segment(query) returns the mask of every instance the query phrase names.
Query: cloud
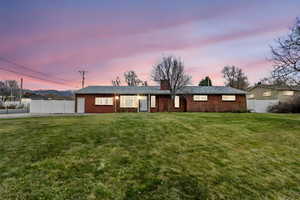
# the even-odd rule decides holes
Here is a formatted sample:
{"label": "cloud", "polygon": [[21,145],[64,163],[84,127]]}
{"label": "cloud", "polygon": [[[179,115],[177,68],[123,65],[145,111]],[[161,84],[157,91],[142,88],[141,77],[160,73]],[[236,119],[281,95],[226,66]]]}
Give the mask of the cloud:
{"label": "cloud", "polygon": [[[241,3],[234,1],[218,4],[212,1],[198,4],[196,0],[192,4],[181,3],[170,6],[166,3],[157,2],[157,4],[136,2],[130,5],[125,4],[116,6],[103,4],[100,10],[89,3],[74,4],[74,8],[60,8],[47,10],[43,13],[37,9],[23,20],[18,15],[16,20],[12,20],[13,33],[4,34],[1,28],[0,33],[0,55],[4,56],[39,71],[49,74],[49,77],[58,77],[69,80],[71,84],[77,84],[79,76],[77,70],[83,67],[89,71],[89,80],[91,84],[103,83],[110,84],[110,79],[128,69],[136,70],[145,78],[151,67],[163,53],[174,53],[183,52],[190,53],[192,49],[203,50],[207,47],[213,47],[221,49],[209,58],[215,56],[217,60],[222,52],[230,51],[221,44],[233,42],[239,44],[239,41],[258,38],[268,34],[272,37],[272,32],[275,38],[278,32],[286,30],[291,21],[289,16],[273,16],[269,16],[268,20],[258,19],[254,15],[250,17],[258,8],[256,3]],[[188,57],[200,65],[206,65],[197,57]],[[35,17],[41,17],[35,19],[33,23],[20,26],[20,22],[26,22]],[[246,68],[250,70],[256,66],[260,66],[265,69],[264,64],[255,63]],[[187,66],[192,73],[198,76],[201,72]],[[234,50],[231,54],[236,54],[237,64],[241,51]],[[260,58],[256,54],[248,57],[254,61]],[[216,68],[216,64],[209,64],[210,68]],[[22,71],[35,76],[34,72]],[[249,14],[243,16],[245,8]],[[52,85],[43,81],[43,85]],[[227,26],[223,23],[227,23],[233,26]],[[111,13],[112,8],[117,12]],[[268,44],[256,44],[258,46]],[[6,22],[8,28],[10,23]],[[212,73],[216,73],[214,69]]]}

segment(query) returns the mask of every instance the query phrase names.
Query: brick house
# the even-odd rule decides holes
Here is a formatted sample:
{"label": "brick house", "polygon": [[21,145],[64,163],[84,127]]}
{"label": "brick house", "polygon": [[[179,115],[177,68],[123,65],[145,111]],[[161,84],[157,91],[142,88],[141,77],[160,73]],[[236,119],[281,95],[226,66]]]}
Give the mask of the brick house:
{"label": "brick house", "polygon": [[186,86],[176,94],[175,98],[172,99],[166,82],[162,81],[160,86],[89,86],[75,92],[76,99],[75,108],[76,112],[81,113],[102,113],[125,112],[164,112],[168,111],[177,112],[227,112],[238,111],[247,109],[246,102],[246,93],[243,91],[228,87],[218,86]]}

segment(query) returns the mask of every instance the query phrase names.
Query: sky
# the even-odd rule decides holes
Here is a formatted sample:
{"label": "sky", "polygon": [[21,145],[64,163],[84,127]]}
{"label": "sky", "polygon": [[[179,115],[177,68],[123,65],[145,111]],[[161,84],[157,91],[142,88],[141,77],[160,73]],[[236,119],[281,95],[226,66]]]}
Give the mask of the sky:
{"label": "sky", "polygon": [[151,81],[150,74],[152,67],[160,61],[162,57],[171,55],[181,58],[184,62],[186,71],[192,76],[192,81],[195,86],[204,76],[210,76],[214,85],[224,85],[224,80],[221,73],[222,68],[227,65],[234,65],[243,69],[252,84],[269,75],[272,67],[270,60],[270,45],[273,45],[276,38],[286,35],[295,21],[296,17],[300,17],[300,0],[253,0],[249,1],[233,0],[163,0],[130,0],[124,1],[118,0],[53,0],[49,1],[31,0],[10,0],[0,2],[0,80],[17,79],[24,78],[24,88],[33,89],[78,89],[82,86],[79,70],[87,70],[86,79],[86,85],[111,85],[111,80],[129,70],[134,70],[142,80],[147,80],[149,84],[156,85]]}

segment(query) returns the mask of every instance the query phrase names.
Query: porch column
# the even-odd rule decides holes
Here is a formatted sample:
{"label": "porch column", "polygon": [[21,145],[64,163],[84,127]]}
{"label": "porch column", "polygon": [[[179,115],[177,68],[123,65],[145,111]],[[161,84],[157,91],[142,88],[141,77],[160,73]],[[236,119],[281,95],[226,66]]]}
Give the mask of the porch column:
{"label": "porch column", "polygon": [[118,94],[117,96],[115,92],[114,97],[114,112],[117,112],[117,102],[119,98]]}
{"label": "porch column", "polygon": [[151,99],[150,94],[148,94],[148,98],[147,101],[148,99],[147,104],[148,108],[148,112],[152,112],[150,111],[150,107],[151,101],[150,103]]}

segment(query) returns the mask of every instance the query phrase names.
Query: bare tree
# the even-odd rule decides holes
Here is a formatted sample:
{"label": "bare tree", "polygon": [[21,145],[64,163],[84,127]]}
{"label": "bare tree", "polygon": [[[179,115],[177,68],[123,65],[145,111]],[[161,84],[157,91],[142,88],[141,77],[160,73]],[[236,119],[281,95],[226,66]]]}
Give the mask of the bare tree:
{"label": "bare tree", "polygon": [[228,86],[239,89],[243,89],[243,90],[247,89],[247,88],[249,84],[247,76],[244,73],[240,68],[233,66],[225,66],[222,71],[223,75],[223,76],[225,79],[226,80],[225,85]]}
{"label": "bare tree", "polygon": [[287,37],[276,39],[277,46],[271,46],[272,58],[274,64],[274,68],[272,74],[273,78],[287,82],[290,84],[300,84],[300,18],[297,18],[296,22],[287,36]]}
{"label": "bare tree", "polygon": [[8,89],[5,84],[5,82],[1,81],[0,82],[0,96],[4,96],[3,97],[8,95]]}
{"label": "bare tree", "polygon": [[166,80],[168,82],[170,89],[169,89],[173,100],[178,91],[185,87],[186,85],[190,84],[191,80],[191,76],[190,76],[185,72],[184,65],[183,61],[181,59],[173,57],[174,56],[170,56],[166,57],[163,57],[161,62],[160,63],[155,65],[153,68],[151,76],[154,81],[159,82],[162,80]]}
{"label": "bare tree", "polygon": [[128,71],[124,73],[125,82],[126,82],[128,86],[137,86],[143,83],[143,81],[139,79],[136,73],[132,70]]}
{"label": "bare tree", "polygon": [[6,97],[10,96],[10,97],[12,101],[12,98],[20,97],[19,96],[20,89],[17,81],[15,80],[6,80],[4,81],[0,81],[0,96],[2,96]]}
{"label": "bare tree", "polygon": [[118,75],[116,78],[116,80],[112,80],[112,85],[115,86],[120,86],[121,85],[121,81]]}
{"label": "bare tree", "polygon": [[288,80],[284,79],[280,79],[272,77],[266,77],[264,78],[259,80],[257,84],[272,85],[283,86],[287,86],[289,85]]}

